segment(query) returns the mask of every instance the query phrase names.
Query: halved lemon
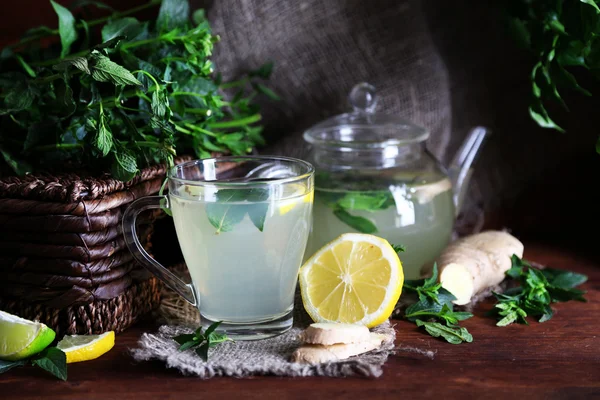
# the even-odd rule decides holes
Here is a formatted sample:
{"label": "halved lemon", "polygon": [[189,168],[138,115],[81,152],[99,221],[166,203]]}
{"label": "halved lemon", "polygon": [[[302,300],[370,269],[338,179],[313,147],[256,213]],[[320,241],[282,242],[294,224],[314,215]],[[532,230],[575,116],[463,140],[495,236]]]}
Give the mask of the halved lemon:
{"label": "halved lemon", "polygon": [[355,233],[346,233],[333,240],[318,251],[299,270],[299,280],[303,303],[306,311],[315,322],[330,322],[353,323],[373,327],[382,323],[390,317],[401,294],[404,278],[402,264],[397,254],[389,243],[384,239],[374,235]]}
{"label": "halved lemon", "polygon": [[72,363],[94,359],[104,354],[114,347],[115,337],[114,331],[110,331],[99,335],[77,335],[65,336],[62,340],[58,342],[57,347],[66,354],[67,363]]}

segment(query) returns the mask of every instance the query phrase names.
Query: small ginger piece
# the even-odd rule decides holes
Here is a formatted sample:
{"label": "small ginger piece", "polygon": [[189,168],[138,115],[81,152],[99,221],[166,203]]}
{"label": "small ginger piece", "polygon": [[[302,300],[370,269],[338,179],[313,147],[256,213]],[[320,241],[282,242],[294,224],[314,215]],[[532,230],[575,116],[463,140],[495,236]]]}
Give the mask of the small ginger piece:
{"label": "small ginger piece", "polygon": [[[437,263],[439,274],[439,280],[444,288],[453,294],[456,298],[453,304],[462,305],[469,303],[472,297],[488,288],[496,286],[504,280],[506,271],[511,268],[511,256],[515,254],[522,259],[524,246],[518,239],[506,232],[490,230],[464,237],[448,245],[438,258]],[[422,275],[430,275],[433,265],[428,265],[422,271]]]}
{"label": "small ginger piece", "polygon": [[381,346],[385,338],[385,335],[374,333],[369,333],[369,339],[356,343],[341,343],[329,345],[315,344],[304,344],[293,352],[291,359],[293,362],[314,364],[341,360],[373,350]]}
{"label": "small ginger piece", "polygon": [[368,341],[370,338],[370,330],[365,326],[355,324],[339,323],[313,323],[301,333],[300,338],[304,343],[325,345],[357,343],[357,342]]}

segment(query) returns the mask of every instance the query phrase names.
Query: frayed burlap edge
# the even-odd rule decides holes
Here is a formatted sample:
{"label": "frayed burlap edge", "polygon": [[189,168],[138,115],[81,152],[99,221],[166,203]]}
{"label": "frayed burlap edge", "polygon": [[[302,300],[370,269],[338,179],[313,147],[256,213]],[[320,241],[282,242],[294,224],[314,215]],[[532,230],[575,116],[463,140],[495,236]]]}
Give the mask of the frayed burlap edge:
{"label": "frayed burlap edge", "polygon": [[182,333],[190,333],[192,329],[180,326],[161,326],[157,333],[146,333],[139,339],[138,348],[130,350],[133,358],[138,361],[159,360],[164,362],[168,368],[175,368],[185,375],[206,379],[223,376],[240,378],[258,375],[284,376],[297,377],[316,376],[339,377],[358,376],[374,378],[382,375],[382,368],[388,357],[394,350],[395,330],[388,321],[373,329],[374,332],[386,335],[386,339],[380,348],[364,354],[339,361],[317,364],[303,364],[290,361],[291,354],[301,343],[298,337],[303,328],[296,326],[286,333],[276,337],[259,341],[224,343],[210,350],[208,362],[205,362],[191,350],[179,352],[177,343],[171,338]]}

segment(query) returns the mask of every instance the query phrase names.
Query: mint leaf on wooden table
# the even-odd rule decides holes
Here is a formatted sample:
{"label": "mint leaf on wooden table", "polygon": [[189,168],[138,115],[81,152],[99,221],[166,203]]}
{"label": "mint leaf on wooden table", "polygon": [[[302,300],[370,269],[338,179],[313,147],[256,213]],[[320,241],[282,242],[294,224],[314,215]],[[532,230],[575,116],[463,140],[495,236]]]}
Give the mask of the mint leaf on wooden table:
{"label": "mint leaf on wooden table", "polygon": [[435,337],[440,337],[452,344],[459,344],[465,342],[472,342],[473,338],[466,328],[458,326],[458,322],[471,318],[473,314],[466,312],[458,312],[453,309],[454,305],[452,301],[457,299],[455,296],[444,288],[437,282],[438,276],[438,271],[437,264],[434,264],[431,276],[427,278],[418,280],[405,280],[403,289],[416,294],[419,300],[404,309],[404,318],[409,321],[415,322],[418,327],[424,327],[427,333]]}
{"label": "mint leaf on wooden table", "polygon": [[51,373],[51,374],[64,381],[67,381],[67,369],[66,356],[64,352],[56,347],[51,347],[46,349],[32,359],[32,364],[37,366]]}
{"label": "mint leaf on wooden table", "polygon": [[208,361],[208,352],[209,348],[214,347],[221,343],[228,341],[234,341],[223,334],[214,332],[217,327],[223,322],[221,321],[217,321],[209,326],[203,334],[203,327],[198,328],[193,334],[184,334],[173,337],[173,340],[180,344],[179,351],[183,351],[194,348],[196,353],[200,356],[203,361]]}
{"label": "mint leaf on wooden table", "polygon": [[469,343],[473,341],[472,335],[464,327],[443,325],[442,323],[434,322],[425,322],[421,320],[417,319],[416,323],[418,327],[424,327],[429,334],[434,337],[442,337],[448,342],[452,344],[460,344],[464,342],[468,342]]}
{"label": "mint leaf on wooden table", "polygon": [[67,381],[67,366],[65,353],[61,350],[55,347],[48,347],[39,353],[25,360],[13,361],[8,361],[0,360],[0,374],[8,371],[13,368],[26,365],[30,363],[47,371],[56,377],[64,381]]}
{"label": "mint leaf on wooden table", "polygon": [[13,368],[20,366],[26,365],[27,361],[23,360],[17,361],[8,361],[0,360],[0,374],[5,372]]}
{"label": "mint leaf on wooden table", "polygon": [[571,301],[571,300],[587,302],[583,295],[587,292],[574,288],[588,280],[587,276],[569,271],[549,268],[539,269],[532,267],[528,261],[513,255],[511,258],[512,266],[506,273],[507,277],[511,278],[520,284],[509,289],[502,294],[493,293],[498,301],[489,314],[498,318],[497,326],[506,326],[515,322],[524,324],[528,324],[526,316],[538,318],[538,322],[544,322],[550,320],[554,313],[551,307],[551,303]]}

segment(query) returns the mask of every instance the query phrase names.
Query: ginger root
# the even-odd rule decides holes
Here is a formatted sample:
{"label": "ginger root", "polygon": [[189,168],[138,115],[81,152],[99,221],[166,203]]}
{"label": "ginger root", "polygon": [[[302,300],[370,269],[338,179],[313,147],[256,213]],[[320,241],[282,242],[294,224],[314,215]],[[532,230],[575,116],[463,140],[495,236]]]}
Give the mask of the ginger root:
{"label": "ginger root", "polygon": [[[504,280],[506,271],[511,268],[511,256],[515,254],[522,259],[524,246],[518,239],[506,232],[489,230],[462,238],[448,245],[438,258],[437,263],[439,274],[438,278],[444,288],[452,293],[457,298],[453,303],[459,305],[468,304],[473,296],[489,288],[497,285]],[[423,267],[422,275],[427,276],[431,274],[433,264]]]}
{"label": "ginger root", "polygon": [[341,343],[328,345],[314,344],[304,344],[293,352],[291,359],[294,362],[313,364],[341,360],[379,348],[385,339],[385,335],[374,333],[370,333],[369,338],[363,341],[354,343]]}
{"label": "ginger root", "polygon": [[306,363],[313,364],[341,360],[373,350],[379,347],[387,339],[385,335],[370,332],[368,328],[360,325],[340,323],[313,323],[302,332],[298,338],[304,343],[294,351],[291,357],[291,362]]}

